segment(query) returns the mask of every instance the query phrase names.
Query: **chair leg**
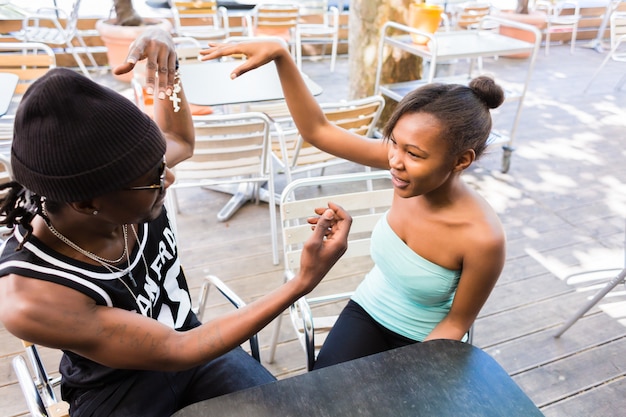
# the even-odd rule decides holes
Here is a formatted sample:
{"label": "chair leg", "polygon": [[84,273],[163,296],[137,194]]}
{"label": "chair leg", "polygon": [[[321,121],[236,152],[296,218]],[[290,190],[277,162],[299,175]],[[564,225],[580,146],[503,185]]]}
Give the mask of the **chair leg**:
{"label": "chair leg", "polygon": [[67,47],[71,50],[71,53],[79,67],[81,71],[86,77],[91,79],[91,76],[79,55],[75,50],[73,44],[72,46],[71,41],[66,42]]}
{"label": "chair leg", "polygon": [[89,51],[87,46],[82,37],[78,32],[75,36],[81,46],[84,50],[84,52],[88,59],[92,67],[96,68],[99,66],[98,65],[92,53]]}
{"label": "chair leg", "polygon": [[334,73],[336,62],[337,53],[338,47],[338,39],[336,36],[333,40],[332,48],[331,53],[331,62],[330,71]]}
{"label": "chair leg", "polygon": [[600,65],[595,72],[583,90],[583,93],[586,93],[588,89],[597,76],[601,71],[611,57],[613,53],[612,49],[606,56],[602,63]]}
{"label": "chair leg", "polygon": [[621,90],[622,87],[626,81],[626,74],[624,74],[620,79],[616,85],[615,88],[616,92],[617,91]]}
{"label": "chair leg", "polygon": [[276,349],[277,348],[278,338],[280,333],[280,329],[282,322],[282,313],[274,320],[274,324],[270,341],[268,356],[268,363],[273,363],[274,361]]}
{"label": "chair leg", "polygon": [[[275,197],[275,189],[274,180],[268,181],[269,201],[268,201],[270,220],[271,235],[273,258],[273,265],[279,265],[278,240],[277,219],[277,215]],[[271,175],[274,176],[273,169]],[[270,165],[272,162],[270,159]]]}
{"label": "chair leg", "polygon": [[550,37],[550,28],[548,28],[548,29],[546,32],[546,38],[544,52],[545,56],[547,56],[549,55]]}
{"label": "chair leg", "polygon": [[296,29],[295,42],[295,52],[296,62],[297,66],[300,71],[302,70],[302,40],[300,32]]}
{"label": "chair leg", "polygon": [[44,402],[36,388],[35,384],[30,374],[25,361],[22,356],[17,356],[13,359],[12,363],[14,371],[18,380],[30,412],[34,416],[47,416],[47,411]]}
{"label": "chair leg", "polygon": [[571,48],[570,53],[573,54],[574,54],[577,35],[577,27],[574,27],[572,32],[571,43]]}
{"label": "chair leg", "polygon": [[594,306],[607,294],[614,288],[626,279],[626,267],[621,272],[605,285],[605,287],[601,290],[585,305],[571,318],[562,326],[559,329],[554,335],[555,339],[559,337],[568,329],[589,310]]}

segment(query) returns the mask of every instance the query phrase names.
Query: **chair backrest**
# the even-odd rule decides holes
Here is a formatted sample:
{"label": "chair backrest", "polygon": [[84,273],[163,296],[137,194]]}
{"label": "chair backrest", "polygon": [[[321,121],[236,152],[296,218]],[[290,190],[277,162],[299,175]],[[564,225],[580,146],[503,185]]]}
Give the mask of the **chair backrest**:
{"label": "chair backrest", "polygon": [[[321,23],[325,25],[329,25],[330,21],[329,16],[329,4],[328,0],[302,0],[298,3],[299,9],[299,14],[302,22],[302,20],[306,19],[306,23]],[[311,18],[312,19],[318,20],[314,22],[311,22]]]}
{"label": "chair backrest", "polygon": [[202,45],[196,38],[192,37],[173,37],[174,44],[176,49],[177,57],[180,63],[184,62],[187,63],[201,63],[198,59],[200,50],[204,49]]}
{"label": "chair backrest", "polygon": [[456,23],[458,27],[465,29],[473,29],[478,27],[480,20],[491,12],[491,5],[488,3],[481,3],[477,2],[475,3],[469,3],[464,5],[459,8],[456,18]]}
{"label": "chair backrest", "polygon": [[269,162],[271,122],[267,116],[261,113],[248,112],[236,114],[200,116],[193,116],[196,137],[194,153],[192,157],[177,165],[175,169],[177,180],[192,180],[196,179],[208,182],[212,179],[227,183],[229,178],[234,178],[233,182],[240,183],[242,177],[259,178],[268,176],[272,170]]}
{"label": "chair backrest", "polygon": [[[353,221],[348,239],[348,249],[322,282],[313,292],[293,305],[290,310],[292,322],[307,356],[308,369],[311,369],[317,354],[315,335],[318,320],[313,317],[321,315],[310,308],[319,303],[327,304],[322,308],[327,315],[328,303],[343,298],[341,306],[335,306],[338,311],[345,303],[346,291],[353,291],[373,264],[370,255],[370,244],[371,232],[378,221],[391,205],[393,194],[389,171],[371,171],[368,172],[305,178],[292,181],[286,186],[281,196],[280,211],[286,280],[290,279],[298,272],[303,244],[311,234],[311,229],[306,219],[314,214],[313,209],[317,207],[326,207],[329,201],[337,203],[351,214]],[[330,295],[327,286],[333,288],[340,287],[343,292],[339,295],[335,289]],[[372,190],[368,189],[370,181],[376,181]]]}
{"label": "chair backrest", "polygon": [[33,374],[31,372],[23,357],[19,355],[13,358],[12,365],[30,412],[33,417],[69,417],[69,406],[66,402],[58,400],[55,390],[60,382],[60,377],[50,378],[37,349],[36,345],[24,341],[23,343]]}
{"label": "chair backrest", "polygon": [[626,44],[626,12],[613,12],[610,18],[610,33],[611,41],[612,59],[619,61],[626,61]]}
{"label": "chair backrest", "polygon": [[13,43],[5,42],[0,42],[0,72],[10,72],[18,75],[19,79],[15,92],[17,94],[23,94],[33,82],[43,75],[49,70],[56,67],[56,58],[53,50],[48,46],[42,43],[32,42],[17,42]]}
{"label": "chair backrest", "polygon": [[171,8],[174,20],[175,30],[179,36],[189,36],[194,33],[198,38],[224,38],[228,36],[229,23],[228,18],[227,9],[223,7],[219,7],[216,1],[188,0],[190,1],[171,0]]}
{"label": "chair backrest", "polygon": [[[385,105],[384,98],[378,94],[366,98],[332,103],[325,103],[320,105],[328,120],[344,128],[362,136],[371,137]],[[289,174],[295,174],[299,172],[322,168],[344,162],[346,161],[323,151],[304,141],[297,131],[288,131],[284,133],[283,148],[280,148],[280,143],[274,143],[274,152],[281,159],[287,159],[290,169]]]}
{"label": "chair backrest", "polygon": [[251,18],[248,22],[254,36],[279,36],[291,44],[292,32],[299,22],[299,6],[296,4],[259,4],[253,10],[251,14]]}

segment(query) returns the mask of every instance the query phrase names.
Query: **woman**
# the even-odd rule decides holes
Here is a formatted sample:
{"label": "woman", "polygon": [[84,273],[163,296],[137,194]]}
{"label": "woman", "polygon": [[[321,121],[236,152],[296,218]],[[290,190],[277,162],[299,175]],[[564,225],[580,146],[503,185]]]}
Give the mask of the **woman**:
{"label": "woman", "polygon": [[284,46],[272,42],[214,45],[201,53],[206,60],[234,54],[246,54],[247,60],[233,72],[232,79],[270,61],[275,62],[289,109],[303,139],[329,153],[365,165],[390,170],[395,191],[391,208],[378,224],[372,236],[372,257],[376,265],[360,284],[329,335],[318,356],[316,369],[412,343],[436,339],[463,340],[498,279],[505,260],[505,236],[497,215],[485,200],[462,180],[462,174],[484,151],[492,123],[489,109],[498,107],[504,100],[503,90],[488,77],[478,77],[467,85],[429,84],[408,94],[397,107],[384,129],[384,140],[361,137],[336,126],[327,120],[313,96],[309,92],[296,66]]}

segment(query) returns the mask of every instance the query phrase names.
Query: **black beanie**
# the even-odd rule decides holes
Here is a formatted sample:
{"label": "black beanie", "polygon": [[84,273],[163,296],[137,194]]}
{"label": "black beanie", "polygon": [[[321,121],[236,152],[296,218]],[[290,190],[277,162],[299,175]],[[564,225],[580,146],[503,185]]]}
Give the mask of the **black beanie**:
{"label": "black beanie", "polygon": [[137,108],[130,100],[113,90],[100,85],[69,69],[58,68],[50,71],[33,83],[24,95],[16,112],[11,155],[11,163],[14,179],[32,192],[58,202],[73,202],[82,201],[121,189],[146,173],[161,161],[165,152],[165,140],[160,130],[153,120]]}

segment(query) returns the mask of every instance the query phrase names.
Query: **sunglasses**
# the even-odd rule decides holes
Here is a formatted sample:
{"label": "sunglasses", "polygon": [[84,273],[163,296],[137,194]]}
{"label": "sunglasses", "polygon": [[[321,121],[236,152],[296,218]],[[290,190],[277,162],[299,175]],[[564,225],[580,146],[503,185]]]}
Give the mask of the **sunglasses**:
{"label": "sunglasses", "polygon": [[143,186],[135,186],[124,188],[127,190],[151,190],[158,189],[159,193],[163,193],[165,189],[165,182],[166,168],[167,166],[165,156],[159,168],[159,182],[154,184]]}

